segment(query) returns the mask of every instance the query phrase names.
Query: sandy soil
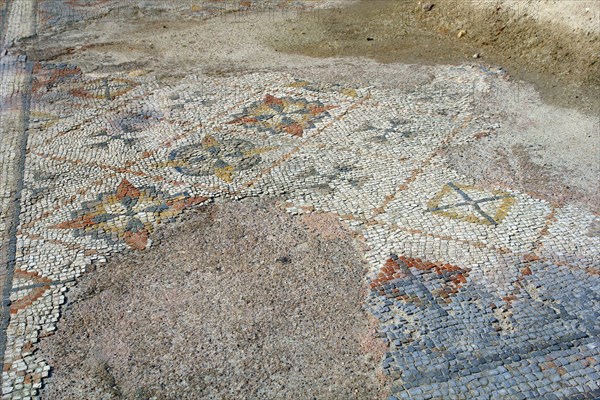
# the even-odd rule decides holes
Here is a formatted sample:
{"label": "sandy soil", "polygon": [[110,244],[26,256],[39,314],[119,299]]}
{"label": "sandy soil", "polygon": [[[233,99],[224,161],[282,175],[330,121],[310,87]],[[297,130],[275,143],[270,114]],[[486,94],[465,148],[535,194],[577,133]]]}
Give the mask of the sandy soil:
{"label": "sandy soil", "polygon": [[500,7],[507,8],[519,17],[530,15],[535,19],[539,21],[561,25],[572,31],[577,31],[587,34],[600,34],[600,7],[597,0],[536,0],[532,1],[514,0],[491,0],[489,1],[472,1],[473,6],[483,9],[488,9]]}
{"label": "sandy soil", "polygon": [[600,117],[587,116],[573,109],[561,108],[541,102],[538,94],[530,84],[516,85],[512,82],[499,80],[489,93],[481,94],[476,105],[482,113],[498,120],[498,128],[478,135],[475,143],[447,147],[444,157],[454,169],[489,187],[517,188],[535,197],[545,199],[558,207],[572,203],[600,214],[600,186],[598,180],[600,173]]}
{"label": "sandy soil", "polygon": [[323,11],[291,21],[267,40],[276,50],[318,57],[368,57],[398,69],[398,75],[403,73],[397,62],[423,65],[442,64],[472,64],[505,68],[511,78],[509,82],[498,81],[492,92],[476,99],[476,106],[485,114],[498,120],[500,128],[484,137],[474,145],[447,148],[446,157],[452,166],[463,174],[476,178],[482,185],[511,187],[545,199],[558,206],[572,202],[600,213],[600,189],[597,178],[600,174],[600,62],[600,1],[569,1],[559,2],[548,0],[528,2],[508,0],[494,1],[412,1],[365,0],[342,9]]}
{"label": "sandy soil", "polygon": [[600,113],[600,51],[599,25],[600,1],[573,1],[555,2],[542,0],[533,2],[508,0],[502,1],[441,0],[435,1],[400,0],[365,0],[347,7],[307,14],[289,24],[269,40],[276,50],[318,57],[334,57],[347,56],[368,57],[386,63],[394,62],[428,64],[447,64],[475,63],[502,66],[515,78],[534,83],[545,101],[555,105],[576,108],[594,116]]}
{"label": "sandy soil", "polygon": [[[319,398],[376,398],[382,395],[377,369],[382,351],[360,306],[363,295],[363,264],[347,236],[325,231],[314,220],[300,224],[266,204],[246,202],[211,207],[189,221],[158,234],[161,245],[141,255],[125,256],[85,278],[70,303],[56,335],[41,342],[52,365],[57,367],[43,395],[50,398],[134,398],[199,398],[193,391],[201,391],[206,398],[282,398],[304,398],[307,390]],[[577,33],[564,24],[548,23],[543,13],[537,18],[517,17],[517,10],[487,8],[476,17],[458,1],[437,1],[428,12],[416,1],[366,0],[342,9],[315,11],[307,14],[266,14],[221,18],[201,22],[175,15],[142,11],[133,7],[89,21],[46,31],[29,40],[28,53],[33,59],[75,63],[85,71],[137,70],[174,82],[189,72],[220,75],[293,68],[299,78],[416,89],[436,75],[434,64],[463,63],[492,64],[506,68],[512,76],[534,83],[499,82],[495,92],[479,101],[480,112],[503,123],[497,131],[486,133],[475,145],[448,148],[445,157],[455,169],[478,179],[478,185],[505,185],[560,204],[574,202],[599,211],[600,201],[597,179],[600,174],[598,128],[598,35],[580,29]],[[228,377],[220,383],[218,375]]]}
{"label": "sandy soil", "polygon": [[346,230],[334,217],[308,218],[299,222],[271,204],[254,200],[208,206],[184,223],[170,225],[154,237],[161,244],[146,252],[119,258],[84,278],[70,295],[70,302],[56,335],[43,341],[43,351],[55,368],[42,397],[50,399],[149,399],[232,399],[288,399],[375,399],[384,397],[378,372],[384,347],[361,304],[366,294],[365,264]]}
{"label": "sandy soil", "polygon": [[[160,75],[176,75],[199,69],[220,73],[318,64],[314,58],[366,57],[385,63],[424,64],[478,64],[504,67],[515,80],[523,80],[534,84],[544,102],[563,107],[574,108],[595,117],[600,112],[600,2],[589,0],[539,0],[532,2],[509,0],[470,1],[443,0],[428,2],[413,0],[362,0],[344,2],[346,7],[314,10],[307,13],[258,11],[254,13],[229,14],[204,22],[191,18],[157,11],[141,10],[135,7],[121,8],[99,18],[41,32],[27,52],[35,59],[56,60],[76,62],[85,71],[140,67]],[[425,5],[433,5],[427,12]]]}

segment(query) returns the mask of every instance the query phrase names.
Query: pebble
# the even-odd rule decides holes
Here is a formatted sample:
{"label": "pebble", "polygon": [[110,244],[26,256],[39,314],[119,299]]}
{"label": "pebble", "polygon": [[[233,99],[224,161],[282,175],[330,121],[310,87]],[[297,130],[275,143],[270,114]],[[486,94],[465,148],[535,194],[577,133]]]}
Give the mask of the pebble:
{"label": "pebble", "polygon": [[422,10],[427,12],[432,10],[434,7],[434,3],[427,2],[422,5]]}

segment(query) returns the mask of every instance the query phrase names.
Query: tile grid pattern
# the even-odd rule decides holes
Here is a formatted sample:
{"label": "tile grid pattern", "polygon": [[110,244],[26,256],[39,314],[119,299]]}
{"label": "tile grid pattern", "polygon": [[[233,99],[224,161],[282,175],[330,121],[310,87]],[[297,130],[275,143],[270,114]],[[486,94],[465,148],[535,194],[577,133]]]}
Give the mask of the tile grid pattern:
{"label": "tile grid pattern", "polygon": [[[1,141],[0,154],[2,175],[0,179],[1,216],[0,229],[0,259],[3,267],[1,273],[2,293],[2,304],[0,340],[0,357],[3,361],[10,341],[8,336],[10,316],[11,294],[16,267],[17,233],[21,211],[21,194],[23,187],[23,178],[28,126],[32,65],[25,56],[2,50],[0,61],[0,135]],[[0,37],[4,48],[12,45],[14,41],[32,34],[35,29],[34,17],[35,11],[35,2],[27,0],[18,2],[14,1],[5,2]],[[4,375],[2,381],[4,386]]]}
{"label": "tile grid pattern", "polygon": [[[471,142],[482,130],[493,129],[495,123],[474,112],[472,91],[485,89],[500,75],[464,67],[436,67],[434,80],[416,92],[397,89],[365,88],[307,82],[286,73],[257,73],[225,78],[186,77],[173,86],[163,86],[144,73],[85,75],[74,65],[28,62],[24,57],[9,54],[1,60],[2,140],[2,221],[11,221],[10,212],[19,217],[12,226],[2,225],[3,282],[5,287],[2,398],[36,398],[50,367],[35,351],[38,339],[55,331],[65,290],[93,263],[101,263],[117,251],[139,251],[151,246],[151,234],[157,224],[170,221],[189,208],[201,206],[215,197],[276,196],[287,200],[281,205],[293,214],[333,212],[364,240],[371,270],[367,278],[371,290],[364,306],[381,321],[380,337],[390,346],[381,364],[394,383],[391,398],[595,398],[599,394],[600,244],[597,216],[571,207],[558,209],[518,191],[485,189],[445,166],[442,149],[449,144]],[[6,39],[30,35],[34,30],[35,1],[9,2],[10,16]],[[59,22],[62,11],[43,0],[39,6],[40,26]],[[85,2],[75,2],[77,9],[86,9]],[[109,2],[97,2],[98,7],[110,7]]]}

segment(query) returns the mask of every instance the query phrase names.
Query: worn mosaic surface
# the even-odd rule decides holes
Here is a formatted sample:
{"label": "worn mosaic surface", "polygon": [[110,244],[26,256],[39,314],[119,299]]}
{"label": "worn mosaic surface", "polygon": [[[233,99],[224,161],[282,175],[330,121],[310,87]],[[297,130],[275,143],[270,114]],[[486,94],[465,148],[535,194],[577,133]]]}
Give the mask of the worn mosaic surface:
{"label": "worn mosaic surface", "polygon": [[[263,72],[231,77],[190,76],[169,87],[144,74],[83,74],[76,65],[39,63],[11,50],[0,59],[1,144],[0,151],[0,222],[3,299],[0,355],[3,359],[2,396],[7,399],[35,398],[52,367],[36,353],[36,342],[55,331],[66,289],[93,263],[103,262],[112,254],[124,250],[139,251],[151,245],[151,233],[158,223],[168,222],[187,209],[201,206],[215,197],[278,196],[288,200],[282,205],[292,214],[334,212],[367,244],[370,267],[367,307],[381,322],[380,335],[390,347],[381,365],[393,382],[391,398],[600,398],[600,219],[589,212],[572,207],[556,208],[546,202],[507,188],[485,189],[447,167],[441,151],[448,143],[467,143],[495,125],[472,107],[474,88],[483,92],[498,75],[467,67],[441,67],[433,80],[417,92],[307,82],[285,72]],[[2,38],[5,46],[46,26],[105,12],[106,0],[80,1],[23,0],[3,2]],[[185,12],[204,14],[223,11],[216,2],[211,8],[182,7]]]}

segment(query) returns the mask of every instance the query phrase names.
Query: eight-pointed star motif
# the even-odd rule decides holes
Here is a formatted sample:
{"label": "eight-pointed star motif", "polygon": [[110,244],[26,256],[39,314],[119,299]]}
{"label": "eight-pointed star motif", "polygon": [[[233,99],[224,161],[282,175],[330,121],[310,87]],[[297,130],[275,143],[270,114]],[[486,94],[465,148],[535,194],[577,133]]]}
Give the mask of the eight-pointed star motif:
{"label": "eight-pointed star motif", "polygon": [[286,133],[296,137],[303,137],[306,130],[314,128],[317,121],[329,115],[328,110],[335,108],[337,106],[328,106],[319,101],[310,101],[304,98],[284,97],[279,98],[271,95],[266,95],[264,99],[253,103],[246,107],[240,114],[234,115],[234,119],[229,122],[231,124],[241,124],[246,127],[251,128],[256,128],[260,131],[266,131],[273,134]]}
{"label": "eight-pointed star motif", "polygon": [[137,188],[126,179],[123,180],[114,192],[100,194],[97,201],[85,202],[80,211],[73,214],[74,218],[54,226],[57,229],[73,229],[76,236],[85,235],[90,235],[105,239],[111,242],[122,240],[132,248],[141,250],[148,246],[148,238],[154,227],[162,221],[176,216],[185,208],[205,202],[208,198],[191,196],[186,192],[170,195],[157,190],[153,187]]}

